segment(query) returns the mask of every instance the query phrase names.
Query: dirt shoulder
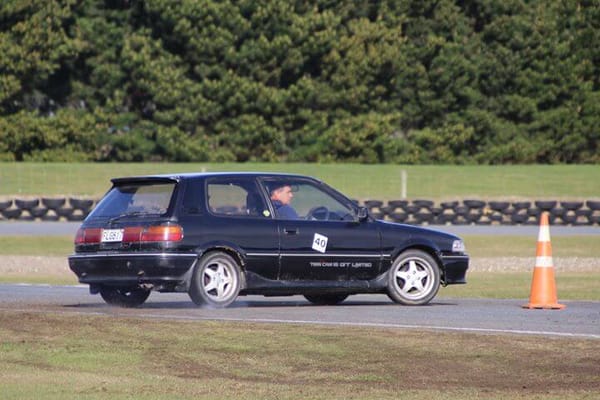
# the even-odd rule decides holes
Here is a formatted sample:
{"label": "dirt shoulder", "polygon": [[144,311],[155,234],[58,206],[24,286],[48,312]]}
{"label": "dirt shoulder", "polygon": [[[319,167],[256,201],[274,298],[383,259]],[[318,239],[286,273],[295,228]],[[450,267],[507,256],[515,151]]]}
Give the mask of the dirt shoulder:
{"label": "dirt shoulder", "polygon": [[[535,264],[535,258],[531,257],[480,257],[480,258],[471,258],[470,271],[509,272],[524,272],[533,271]],[[600,272],[600,258],[588,257],[553,257],[555,271],[576,272]]]}
{"label": "dirt shoulder", "polygon": [[72,273],[69,268],[67,258],[60,256],[34,256],[12,255],[0,256],[0,274],[17,274],[21,273],[25,274],[38,273],[45,275],[56,276],[63,276]]}

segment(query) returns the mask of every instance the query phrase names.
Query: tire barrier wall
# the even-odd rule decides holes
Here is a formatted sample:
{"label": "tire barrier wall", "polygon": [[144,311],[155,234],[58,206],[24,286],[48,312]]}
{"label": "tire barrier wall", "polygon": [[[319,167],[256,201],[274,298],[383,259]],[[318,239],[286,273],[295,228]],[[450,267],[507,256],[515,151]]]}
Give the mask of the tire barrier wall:
{"label": "tire barrier wall", "polygon": [[538,225],[540,213],[547,210],[550,214],[550,223],[556,225],[600,225],[600,201],[518,201],[514,202],[504,201],[493,201],[471,200],[441,202],[437,204],[429,200],[391,200],[386,203],[376,200],[367,200],[363,203],[376,218],[415,225]]}
{"label": "tire barrier wall", "polygon": [[82,221],[89,213],[97,201],[93,199],[87,199],[68,197],[70,198],[51,198],[43,197],[41,198],[34,198],[7,200],[0,200],[0,220],[10,220],[31,221],[35,220],[48,221]]}
{"label": "tire barrier wall", "polygon": [[[375,218],[416,225],[538,225],[540,212],[547,210],[550,214],[550,223],[554,225],[600,225],[600,201],[515,201],[490,201],[474,200],[452,201],[436,203],[431,200],[391,200],[386,203],[379,200],[367,200],[362,203]],[[57,198],[41,197],[43,198],[0,200],[0,220],[41,221],[83,221],[98,201],[94,199],[78,198]]]}

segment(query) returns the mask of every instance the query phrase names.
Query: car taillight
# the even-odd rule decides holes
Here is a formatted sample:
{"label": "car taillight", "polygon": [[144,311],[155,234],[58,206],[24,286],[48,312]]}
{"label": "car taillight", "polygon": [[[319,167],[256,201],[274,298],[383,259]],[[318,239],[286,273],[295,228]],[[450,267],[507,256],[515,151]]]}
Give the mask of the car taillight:
{"label": "car taillight", "polygon": [[143,230],[140,240],[142,242],[151,242],[174,241],[180,241],[183,237],[183,230],[181,226],[177,225],[171,225],[167,226],[151,226]]}
{"label": "car taillight", "polygon": [[[178,225],[170,225],[166,226],[134,227],[127,227],[123,228],[123,233],[122,242],[127,243],[158,242],[179,241],[183,239],[183,228]],[[77,245],[88,244],[99,244],[102,240],[102,228],[80,228],[77,232],[74,243]]]}
{"label": "car taillight", "polygon": [[141,227],[126,227],[123,233],[123,237],[122,241],[124,242],[131,243],[139,242],[142,234],[143,228]]}
{"label": "car taillight", "polygon": [[75,244],[89,244],[100,243],[102,235],[102,228],[86,228],[88,229],[79,228],[77,232],[75,239]]}

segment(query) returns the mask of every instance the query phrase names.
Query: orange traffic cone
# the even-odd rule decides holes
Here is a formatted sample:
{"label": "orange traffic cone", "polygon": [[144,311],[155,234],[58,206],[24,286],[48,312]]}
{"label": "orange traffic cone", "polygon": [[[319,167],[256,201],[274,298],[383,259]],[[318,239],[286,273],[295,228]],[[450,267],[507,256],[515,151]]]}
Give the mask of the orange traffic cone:
{"label": "orange traffic cone", "polygon": [[548,213],[544,211],[541,215],[540,226],[537,245],[536,262],[534,270],[529,303],[524,305],[523,308],[536,309],[564,309],[565,305],[558,304],[557,294],[555,282],[550,235]]}

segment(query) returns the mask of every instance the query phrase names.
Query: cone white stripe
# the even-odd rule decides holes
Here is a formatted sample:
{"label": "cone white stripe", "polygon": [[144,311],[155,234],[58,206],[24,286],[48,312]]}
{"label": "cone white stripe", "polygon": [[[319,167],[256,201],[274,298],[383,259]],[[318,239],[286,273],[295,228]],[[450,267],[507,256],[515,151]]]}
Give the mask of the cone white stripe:
{"label": "cone white stripe", "polygon": [[536,257],[536,267],[548,268],[552,268],[553,266],[553,261],[551,256],[540,256]]}
{"label": "cone white stripe", "polygon": [[550,242],[550,233],[549,226],[547,225],[542,225],[539,230],[538,241],[541,242]]}

